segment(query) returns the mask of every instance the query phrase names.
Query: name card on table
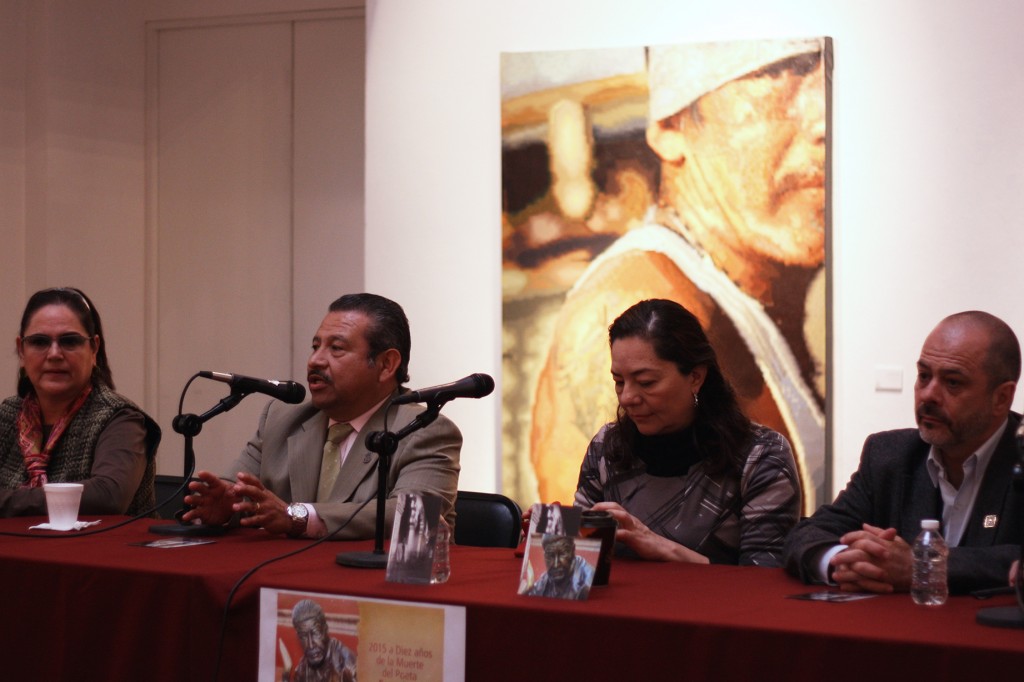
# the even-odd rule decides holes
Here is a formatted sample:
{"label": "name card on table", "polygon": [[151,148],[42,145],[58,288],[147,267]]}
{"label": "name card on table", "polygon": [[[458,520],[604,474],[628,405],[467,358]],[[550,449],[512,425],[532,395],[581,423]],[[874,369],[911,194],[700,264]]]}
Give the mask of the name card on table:
{"label": "name card on table", "polygon": [[341,680],[414,680],[418,682],[463,682],[465,675],[465,607],[448,605],[397,601],[262,588],[260,598],[259,682],[268,682],[306,678],[313,668],[322,672],[325,665]]}

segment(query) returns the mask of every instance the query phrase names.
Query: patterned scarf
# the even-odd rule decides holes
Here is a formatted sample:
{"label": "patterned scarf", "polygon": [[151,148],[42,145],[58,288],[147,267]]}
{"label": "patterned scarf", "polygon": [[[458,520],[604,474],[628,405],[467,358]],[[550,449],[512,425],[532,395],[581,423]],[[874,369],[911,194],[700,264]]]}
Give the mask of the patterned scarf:
{"label": "patterned scarf", "polygon": [[29,481],[26,487],[42,487],[47,481],[47,469],[51,452],[59,439],[91,393],[93,385],[89,384],[70,406],[68,410],[51,429],[46,445],[42,448],[42,426],[41,409],[35,394],[30,394],[24,398],[17,420],[19,446],[21,450],[29,477]]}

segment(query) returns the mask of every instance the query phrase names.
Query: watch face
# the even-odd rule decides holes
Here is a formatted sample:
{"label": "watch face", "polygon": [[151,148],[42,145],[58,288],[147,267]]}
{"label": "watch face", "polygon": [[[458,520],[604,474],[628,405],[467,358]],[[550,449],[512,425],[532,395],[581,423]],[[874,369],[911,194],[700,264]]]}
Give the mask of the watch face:
{"label": "watch face", "polygon": [[298,503],[292,503],[287,508],[287,513],[291,521],[292,526],[288,533],[291,537],[296,537],[300,536],[305,532],[308,519],[308,509],[305,505]]}

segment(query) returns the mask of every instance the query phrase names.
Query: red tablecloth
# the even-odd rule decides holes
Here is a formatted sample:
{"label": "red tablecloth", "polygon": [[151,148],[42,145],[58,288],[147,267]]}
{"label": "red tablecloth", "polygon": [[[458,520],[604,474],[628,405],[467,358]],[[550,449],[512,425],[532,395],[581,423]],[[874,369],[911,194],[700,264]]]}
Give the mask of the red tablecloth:
{"label": "red tablecloth", "polygon": [[[781,570],[617,561],[608,586],[594,588],[586,603],[525,597],[515,594],[520,564],[508,549],[452,548],[452,576],[446,585],[424,586],[387,583],[382,570],[344,568],[334,562],[337,552],[372,548],[372,543],[331,542],[259,569],[239,589],[228,612],[219,680],[256,680],[259,587],[463,605],[467,608],[466,680],[835,679],[1021,680],[1024,675],[1024,630],[988,628],[974,622],[978,608],[1013,604],[1009,596],[983,602],[958,596],[939,608],[917,607],[905,593],[849,603],[825,603],[786,599],[813,589],[787,577]],[[303,546],[309,541],[275,539],[260,531],[236,530],[208,545],[174,549],[151,549],[131,544],[155,539],[148,522],[136,522],[108,533],[82,537],[33,531],[34,538],[0,536],[0,606],[3,616],[1,680],[213,680],[225,603],[237,581],[257,564]],[[0,532],[22,531],[43,519],[0,519]],[[106,516],[103,526],[120,520]]]}

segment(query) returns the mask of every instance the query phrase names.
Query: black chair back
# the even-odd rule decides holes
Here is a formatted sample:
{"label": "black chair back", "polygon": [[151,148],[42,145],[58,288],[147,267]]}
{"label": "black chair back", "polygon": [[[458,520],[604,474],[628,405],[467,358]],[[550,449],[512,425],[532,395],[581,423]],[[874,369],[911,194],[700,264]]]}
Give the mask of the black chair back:
{"label": "black chair back", "polygon": [[488,547],[503,547],[514,548],[518,546],[521,532],[522,514],[520,507],[511,499],[501,494],[464,491],[458,491],[455,505],[456,519],[454,538],[457,545]]}

